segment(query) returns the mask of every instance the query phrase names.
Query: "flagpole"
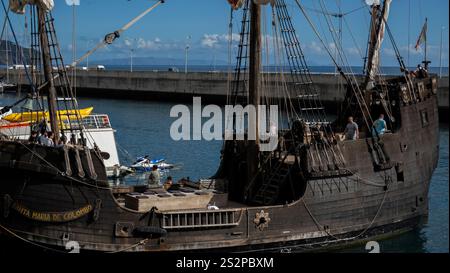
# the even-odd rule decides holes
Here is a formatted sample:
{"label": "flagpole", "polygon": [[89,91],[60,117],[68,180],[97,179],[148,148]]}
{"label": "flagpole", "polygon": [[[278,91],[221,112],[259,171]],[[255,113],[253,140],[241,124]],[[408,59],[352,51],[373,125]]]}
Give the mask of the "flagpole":
{"label": "flagpole", "polygon": [[426,18],[425,23],[426,27],[425,32],[425,59],[423,63],[424,63],[426,71],[427,69],[428,71],[429,65],[432,62],[428,60],[428,54],[427,56],[428,48],[428,18]]}
{"label": "flagpole", "polygon": [[443,25],[441,28],[441,33],[440,50],[440,64],[439,73],[439,77],[442,78],[442,61],[443,45],[443,33],[445,28]]}
{"label": "flagpole", "polygon": [[407,65],[408,69],[410,68],[410,64],[411,46],[411,0],[408,0],[408,58]]}
{"label": "flagpole", "polygon": [[[425,69],[428,69],[428,64],[427,53],[428,41],[427,37],[427,33],[426,32],[425,34],[425,60],[424,65],[425,63]],[[428,29],[428,20],[426,17],[425,23]],[[427,32],[427,30],[425,31]]]}

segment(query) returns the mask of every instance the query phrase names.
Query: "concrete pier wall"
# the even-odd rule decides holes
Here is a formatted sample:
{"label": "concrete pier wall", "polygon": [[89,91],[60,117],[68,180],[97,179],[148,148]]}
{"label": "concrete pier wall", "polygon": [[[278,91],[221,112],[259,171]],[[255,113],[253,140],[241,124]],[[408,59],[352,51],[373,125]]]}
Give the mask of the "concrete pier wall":
{"label": "concrete pier wall", "polygon": [[[191,100],[193,96],[202,96],[203,101],[208,102],[225,103],[228,89],[228,73],[222,73],[192,72],[191,73],[155,72],[148,71],[144,72],[109,71],[92,71],[77,71],[76,82],[78,96],[102,97],[109,98],[142,99],[159,100],[182,101]],[[326,106],[330,107],[336,106],[338,102],[343,100],[345,92],[338,84],[340,77],[333,74],[318,74],[312,76],[320,94],[323,102]],[[446,76],[439,80],[439,108],[443,116],[448,116],[449,102],[449,78]],[[23,72],[15,71],[11,71],[10,75],[13,82],[28,83]],[[276,82],[279,77],[277,74],[266,75],[268,82]],[[4,71],[0,75],[5,75]],[[275,93],[274,97],[278,97]]]}

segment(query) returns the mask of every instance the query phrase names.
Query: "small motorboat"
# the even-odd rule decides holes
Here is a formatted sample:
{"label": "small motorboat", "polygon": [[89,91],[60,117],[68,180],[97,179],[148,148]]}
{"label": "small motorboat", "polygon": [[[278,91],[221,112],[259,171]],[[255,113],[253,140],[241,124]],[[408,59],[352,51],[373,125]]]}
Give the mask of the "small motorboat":
{"label": "small motorboat", "polygon": [[115,165],[111,174],[108,174],[108,178],[112,179],[121,178],[125,177],[131,174],[135,173],[135,170],[129,167],[123,166],[118,164],[116,165]]}
{"label": "small motorboat", "polygon": [[157,165],[159,170],[166,170],[174,168],[174,165],[165,162],[165,159],[161,159],[151,160],[149,156],[141,157],[137,158],[136,162],[130,167],[136,171],[143,172],[148,172],[152,170],[153,166]]}
{"label": "small motorboat", "polygon": [[17,89],[17,85],[15,84],[13,84],[2,81],[2,79],[0,79],[0,93],[12,91],[16,91]]}

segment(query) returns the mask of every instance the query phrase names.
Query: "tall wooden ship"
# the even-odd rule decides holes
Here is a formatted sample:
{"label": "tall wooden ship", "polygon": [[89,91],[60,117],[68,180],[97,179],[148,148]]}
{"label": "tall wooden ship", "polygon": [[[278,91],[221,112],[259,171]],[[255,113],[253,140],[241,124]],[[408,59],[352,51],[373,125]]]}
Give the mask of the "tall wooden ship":
{"label": "tall wooden ship", "polygon": [[[371,6],[372,23],[368,55],[366,80],[360,83],[342,67],[337,67],[347,83],[347,96],[339,118],[334,122],[329,122],[308,69],[298,36],[294,29],[285,0],[262,1],[230,0],[235,13],[243,14],[235,77],[230,82],[229,103],[259,106],[268,102],[277,103],[286,114],[285,128],[279,128],[279,143],[276,151],[262,151],[259,140],[229,140],[224,142],[219,171],[205,187],[187,182],[184,187],[174,191],[143,189],[139,192],[125,193],[123,203],[116,197],[120,189],[110,187],[105,173],[104,154],[97,148],[87,149],[83,126],[71,119],[63,119],[55,115],[59,109],[55,98],[63,94],[72,98],[70,85],[60,58],[51,12],[39,1],[29,7],[34,28],[33,35],[41,53],[36,63],[45,73],[44,83],[34,89],[38,97],[44,93],[48,99],[51,129],[57,136],[68,135],[69,141],[60,147],[47,147],[9,137],[0,139],[0,228],[3,234],[38,246],[60,250],[75,244],[83,251],[106,252],[177,252],[214,251],[231,252],[292,250],[306,251],[364,241],[372,238],[409,230],[419,225],[428,214],[428,193],[431,177],[438,161],[438,131],[437,82],[434,76],[409,74],[399,58],[404,76],[385,79],[376,73],[382,38],[388,29],[387,22],[390,0]],[[276,35],[277,50],[288,62],[290,73],[278,73],[282,84],[269,83],[262,67],[262,10],[269,1],[271,5],[273,30]],[[360,139],[345,141],[341,139],[349,115],[360,123]],[[373,130],[374,121],[380,113],[385,114],[389,130],[381,135]],[[274,101],[272,94],[275,90],[284,95]]]}

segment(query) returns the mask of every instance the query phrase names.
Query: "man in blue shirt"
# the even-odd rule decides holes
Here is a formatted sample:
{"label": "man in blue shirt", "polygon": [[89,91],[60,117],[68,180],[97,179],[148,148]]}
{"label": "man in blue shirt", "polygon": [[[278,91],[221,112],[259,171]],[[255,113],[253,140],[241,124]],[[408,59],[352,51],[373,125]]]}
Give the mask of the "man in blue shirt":
{"label": "man in blue shirt", "polygon": [[379,119],[374,122],[373,127],[372,133],[375,137],[376,135],[380,136],[384,135],[387,129],[387,125],[385,120],[384,119],[384,114],[380,114],[380,115]]}

